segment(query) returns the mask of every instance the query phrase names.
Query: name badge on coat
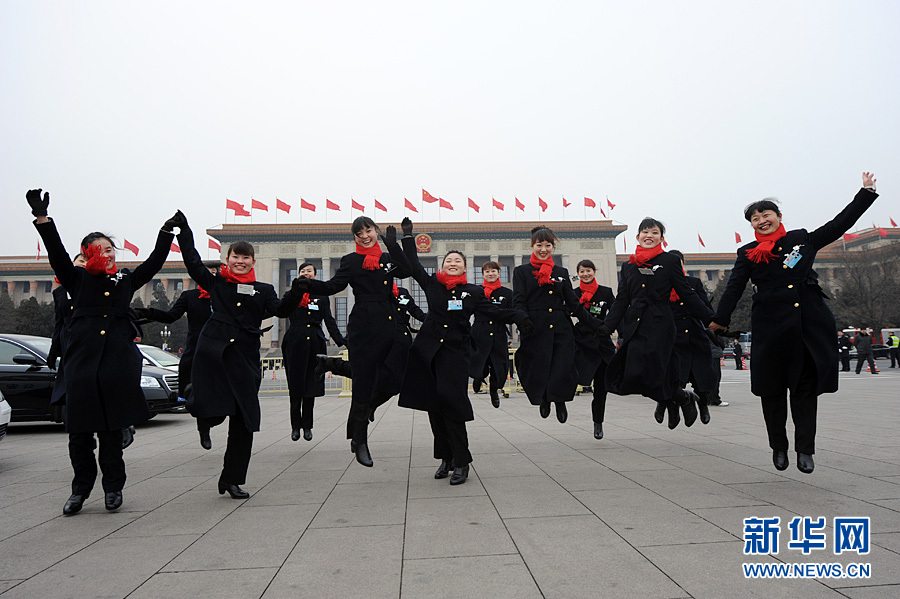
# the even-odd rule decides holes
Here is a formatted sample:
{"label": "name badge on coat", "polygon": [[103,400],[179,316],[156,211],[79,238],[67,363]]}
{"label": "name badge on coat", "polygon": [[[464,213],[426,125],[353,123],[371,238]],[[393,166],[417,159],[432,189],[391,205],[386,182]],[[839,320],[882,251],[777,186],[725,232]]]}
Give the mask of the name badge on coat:
{"label": "name badge on coat", "polygon": [[255,290],[252,284],[240,284],[240,282],[237,286],[237,293],[244,295],[251,295],[251,296],[255,294]]}
{"label": "name badge on coat", "polygon": [[463,304],[462,300],[456,299],[448,300],[448,311],[457,311],[463,309]]}
{"label": "name badge on coat", "polygon": [[318,300],[314,300],[313,302],[308,303],[307,308],[311,311],[318,311],[319,307],[317,303],[314,303]]}
{"label": "name badge on coat", "polygon": [[784,264],[790,268],[794,268],[803,256],[799,252],[800,245],[794,246],[790,254],[787,255],[784,260]]}

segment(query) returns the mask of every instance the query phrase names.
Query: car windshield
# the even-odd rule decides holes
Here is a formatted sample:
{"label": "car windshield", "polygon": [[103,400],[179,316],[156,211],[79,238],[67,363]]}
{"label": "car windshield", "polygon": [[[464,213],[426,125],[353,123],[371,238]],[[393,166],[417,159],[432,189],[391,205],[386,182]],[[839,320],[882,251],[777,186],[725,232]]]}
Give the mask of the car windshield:
{"label": "car windshield", "polygon": [[145,355],[163,367],[179,366],[179,357],[175,354],[170,353],[154,346],[140,345],[139,348],[142,352]]}

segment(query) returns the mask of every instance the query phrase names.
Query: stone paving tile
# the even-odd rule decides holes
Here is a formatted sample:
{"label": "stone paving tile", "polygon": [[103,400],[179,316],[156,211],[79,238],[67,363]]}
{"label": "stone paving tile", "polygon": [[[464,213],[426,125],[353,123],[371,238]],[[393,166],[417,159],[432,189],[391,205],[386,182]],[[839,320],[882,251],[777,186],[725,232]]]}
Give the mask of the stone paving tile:
{"label": "stone paving tile", "polygon": [[865,586],[854,588],[839,588],[838,590],[850,599],[896,599],[900,594],[900,585],[875,585],[873,586]]}
{"label": "stone paving tile", "polygon": [[[473,463],[478,470],[480,476],[484,478],[501,476],[505,477],[516,476],[539,476],[544,473],[534,462],[522,453],[473,454]],[[438,463],[434,462],[436,468]]]}
{"label": "stone paving tile", "polygon": [[155,574],[127,597],[131,599],[156,599],[173,597],[202,597],[213,596],[217,599],[242,599],[261,596],[278,571],[278,568],[245,568],[243,569],[183,572],[163,572]]}
{"label": "stone paving tile", "polygon": [[592,450],[582,450],[582,454],[596,461],[600,464],[616,472],[629,472],[645,470],[662,470],[674,468],[670,463],[631,449],[618,446],[611,446]]}
{"label": "stone paving tile", "polygon": [[580,461],[545,462],[541,464],[545,474],[550,477],[569,492],[588,490],[596,490],[630,488],[635,488],[640,485],[626,477],[586,457]]}
{"label": "stone paving tile", "polygon": [[710,507],[737,506],[744,505],[748,506],[757,505],[759,500],[753,496],[745,494],[731,487],[686,471],[673,469],[665,471],[649,472],[634,472],[628,473],[628,478],[648,489],[687,509]]}
{"label": "stone paving tile", "polygon": [[339,482],[340,484],[357,483],[377,483],[382,482],[407,483],[409,475],[409,458],[405,456],[392,458],[380,456],[376,459],[373,455],[374,466],[370,468],[362,467],[355,463],[345,471]]}
{"label": "stone paving tile", "polygon": [[456,498],[411,499],[408,504],[404,545],[404,559],[455,557],[516,553],[516,549],[502,520],[488,497],[454,497]]}
{"label": "stone paving tile", "polygon": [[495,477],[482,479],[482,483],[502,518],[542,517],[585,514],[589,511],[570,494],[556,483],[545,476],[524,476],[520,477]]}
{"label": "stone paving tile", "polygon": [[400,596],[404,599],[542,599],[542,595],[519,554],[431,559],[408,559],[404,561],[403,582]]}
{"label": "stone paving tile", "polygon": [[[394,482],[381,482],[383,483],[339,484],[325,502],[311,524],[310,528],[345,527],[353,527],[375,525],[403,524],[405,520],[407,485]],[[356,467],[364,468],[357,463]]]}
{"label": "stone paving tile", "polygon": [[465,484],[450,486],[448,479],[437,480],[433,478],[436,467],[411,468],[409,475],[408,500],[448,497],[463,497],[486,496],[486,492],[479,478],[477,470],[473,465]]}
{"label": "stone paving tile", "polygon": [[246,502],[248,506],[271,505],[293,505],[309,503],[319,505],[324,502],[344,473],[340,470],[319,470],[313,471],[300,469],[299,464],[287,469],[280,475],[255,492]]}

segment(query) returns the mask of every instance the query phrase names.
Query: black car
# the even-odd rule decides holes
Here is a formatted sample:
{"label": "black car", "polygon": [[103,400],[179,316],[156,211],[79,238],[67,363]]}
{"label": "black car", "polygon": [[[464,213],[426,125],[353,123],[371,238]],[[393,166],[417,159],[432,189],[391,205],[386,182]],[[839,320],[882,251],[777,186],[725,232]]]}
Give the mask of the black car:
{"label": "black car", "polygon": [[[883,344],[872,344],[872,350],[874,359],[888,359],[890,356],[890,347]],[[858,358],[858,352],[855,347],[850,349],[849,356],[852,360]]]}
{"label": "black car", "polygon": [[[12,410],[12,421],[41,421],[64,422],[64,408],[50,406],[50,400],[57,375],[56,371],[48,367],[46,359],[51,345],[51,338],[23,335],[0,334],[0,389]],[[151,366],[146,360],[142,369],[141,388],[152,415],[178,407],[177,390],[177,375],[171,371]]]}

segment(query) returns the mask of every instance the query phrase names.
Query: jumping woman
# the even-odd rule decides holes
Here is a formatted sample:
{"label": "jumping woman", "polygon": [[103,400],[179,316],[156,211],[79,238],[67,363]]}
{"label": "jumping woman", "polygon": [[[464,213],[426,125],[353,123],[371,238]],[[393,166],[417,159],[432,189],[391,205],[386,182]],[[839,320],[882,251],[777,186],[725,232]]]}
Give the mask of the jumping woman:
{"label": "jumping woman", "polygon": [[[471,333],[475,349],[471,362],[469,375],[474,381],[474,389],[477,393],[487,380],[492,405],[496,408],[500,407],[500,391],[506,383],[509,367],[509,327],[505,323],[476,313]],[[512,291],[500,283],[501,265],[494,261],[487,261],[482,266],[484,296],[501,309],[510,309],[512,305]]]}

